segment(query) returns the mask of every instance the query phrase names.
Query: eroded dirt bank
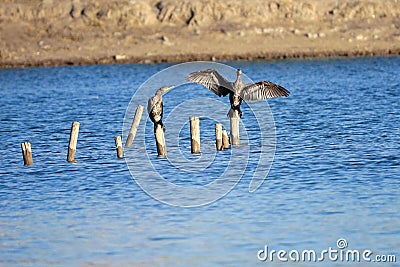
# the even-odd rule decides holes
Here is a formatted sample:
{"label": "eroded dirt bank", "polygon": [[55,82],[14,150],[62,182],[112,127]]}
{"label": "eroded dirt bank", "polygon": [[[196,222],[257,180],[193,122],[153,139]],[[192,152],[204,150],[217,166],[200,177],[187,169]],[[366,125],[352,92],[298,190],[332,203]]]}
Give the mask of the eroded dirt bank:
{"label": "eroded dirt bank", "polygon": [[3,0],[0,4],[0,67],[15,67],[45,65],[143,62],[147,63],[168,61],[172,62],[196,60],[241,59],[327,56],[378,55],[400,54],[400,0],[277,0],[273,1],[251,0],[244,1],[228,0],[224,1],[208,0],[163,0],[159,1],[147,0],[102,0],[92,1],[68,0],[64,1],[48,0]]}

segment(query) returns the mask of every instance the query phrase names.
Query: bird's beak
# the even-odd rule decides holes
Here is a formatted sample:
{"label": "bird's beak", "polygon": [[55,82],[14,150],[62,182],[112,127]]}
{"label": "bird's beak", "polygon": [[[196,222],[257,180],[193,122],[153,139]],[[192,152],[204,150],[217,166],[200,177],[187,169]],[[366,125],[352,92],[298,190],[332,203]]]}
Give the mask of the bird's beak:
{"label": "bird's beak", "polygon": [[163,91],[166,92],[175,87],[173,86],[167,86],[169,87],[164,87]]}

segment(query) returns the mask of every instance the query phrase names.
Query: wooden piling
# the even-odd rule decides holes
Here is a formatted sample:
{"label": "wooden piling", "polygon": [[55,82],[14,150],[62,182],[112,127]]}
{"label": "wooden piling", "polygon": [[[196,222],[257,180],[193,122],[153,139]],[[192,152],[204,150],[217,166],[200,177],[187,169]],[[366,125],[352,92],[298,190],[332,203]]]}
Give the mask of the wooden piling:
{"label": "wooden piling", "polygon": [[73,122],[72,124],[70,136],[68,151],[67,157],[67,161],[70,162],[76,162],[75,159],[76,149],[78,137],[80,123],[78,122]]}
{"label": "wooden piling", "polygon": [[115,138],[115,142],[117,153],[117,157],[119,158],[123,158],[124,155],[123,154],[122,140],[121,136],[116,136]]}
{"label": "wooden piling", "polygon": [[191,153],[200,153],[200,122],[199,117],[190,117],[190,125],[191,143]]}
{"label": "wooden piling", "polygon": [[216,144],[216,149],[219,151],[223,150],[223,146],[222,133],[222,124],[218,124],[220,123],[216,124],[215,125]]}
{"label": "wooden piling", "polygon": [[21,143],[21,147],[23,156],[24,164],[25,166],[29,166],[33,165],[33,161],[32,154],[31,146],[30,142],[23,142],[25,143]]}
{"label": "wooden piling", "polygon": [[228,135],[226,130],[223,130],[222,133],[222,137],[223,149],[229,149],[230,143],[229,145],[229,140]]}
{"label": "wooden piling", "polygon": [[128,137],[126,141],[125,146],[127,147],[131,146],[135,137],[137,130],[137,128],[140,122],[142,115],[144,107],[141,105],[139,105],[136,110],[135,114],[130,130]]}
{"label": "wooden piling", "polygon": [[154,128],[154,132],[156,141],[157,151],[159,157],[166,157],[167,153],[163,127],[159,124],[155,124]]}
{"label": "wooden piling", "polygon": [[228,115],[230,119],[230,133],[231,143],[233,146],[240,145],[240,141],[239,128],[240,117],[238,111],[236,110],[230,109]]}

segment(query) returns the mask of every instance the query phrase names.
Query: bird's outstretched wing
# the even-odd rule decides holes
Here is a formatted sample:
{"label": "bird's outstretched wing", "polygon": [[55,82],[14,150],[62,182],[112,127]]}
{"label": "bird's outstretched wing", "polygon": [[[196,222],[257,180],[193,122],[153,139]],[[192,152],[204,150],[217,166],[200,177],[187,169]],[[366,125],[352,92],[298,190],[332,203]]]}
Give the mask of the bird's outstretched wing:
{"label": "bird's outstretched wing", "polygon": [[188,81],[195,83],[197,83],[203,85],[218,96],[225,96],[231,92],[233,91],[233,83],[229,82],[223,77],[217,71],[213,69],[206,69],[208,70],[203,70],[191,73],[186,77]]}
{"label": "bird's outstretched wing", "polygon": [[242,89],[240,94],[243,100],[248,101],[252,101],[263,100],[269,98],[274,98],[283,96],[287,97],[291,93],[286,89],[281,86],[268,81],[261,81],[256,83],[247,85]]}

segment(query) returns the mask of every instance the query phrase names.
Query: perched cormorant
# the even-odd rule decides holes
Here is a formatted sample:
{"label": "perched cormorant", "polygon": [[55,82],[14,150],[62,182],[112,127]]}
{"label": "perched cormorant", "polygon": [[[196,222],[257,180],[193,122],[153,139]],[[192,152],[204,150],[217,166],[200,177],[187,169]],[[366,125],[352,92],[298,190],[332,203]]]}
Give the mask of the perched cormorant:
{"label": "perched cormorant", "polygon": [[209,69],[207,70],[203,70],[191,73],[187,77],[188,81],[204,85],[206,87],[211,91],[220,97],[229,94],[229,97],[232,110],[237,110],[241,118],[242,113],[240,107],[242,100],[249,101],[255,101],[284,96],[289,96],[290,92],[281,86],[268,81],[262,81],[251,84],[243,84],[242,80],[240,76],[242,73],[241,69],[237,69],[237,78],[235,82],[229,82],[220,74],[215,69]]}
{"label": "perched cormorant", "polygon": [[170,87],[163,87],[157,90],[154,96],[149,99],[148,102],[147,109],[149,116],[151,120],[154,124],[154,130],[155,130],[158,124],[162,126],[165,131],[165,127],[162,122],[163,110],[163,105],[162,94],[166,92],[170,89],[174,87],[172,86],[168,86]]}

